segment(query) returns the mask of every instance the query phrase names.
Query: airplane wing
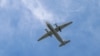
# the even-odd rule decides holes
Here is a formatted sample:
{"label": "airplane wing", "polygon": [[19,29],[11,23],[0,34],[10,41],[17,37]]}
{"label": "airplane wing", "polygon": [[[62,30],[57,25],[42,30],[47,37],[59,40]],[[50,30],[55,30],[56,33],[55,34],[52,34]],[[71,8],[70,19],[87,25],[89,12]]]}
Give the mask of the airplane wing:
{"label": "airplane wing", "polygon": [[68,23],[63,24],[55,28],[55,29],[57,32],[61,30],[59,29],[62,29],[71,24],[72,24],[72,22],[68,22]]}
{"label": "airplane wing", "polygon": [[49,32],[45,33],[43,36],[38,39],[38,41],[43,40],[41,39],[47,38],[47,37],[52,35],[53,34],[50,30]]}
{"label": "airplane wing", "polygon": [[[71,24],[73,22],[70,22],[63,24],[55,28],[55,29],[57,32],[60,31],[59,28],[62,29]],[[48,37],[49,35],[50,37],[53,33],[50,31],[48,31],[48,32],[43,35],[43,36],[38,39],[38,41],[39,41]]]}

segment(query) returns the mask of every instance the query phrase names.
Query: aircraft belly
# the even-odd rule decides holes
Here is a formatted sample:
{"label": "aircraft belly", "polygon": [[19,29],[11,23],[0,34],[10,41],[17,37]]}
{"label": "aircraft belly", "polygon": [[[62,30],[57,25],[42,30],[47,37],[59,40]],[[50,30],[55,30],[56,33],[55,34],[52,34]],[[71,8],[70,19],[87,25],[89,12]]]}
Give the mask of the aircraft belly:
{"label": "aircraft belly", "polygon": [[54,28],[50,25],[47,25],[52,32],[58,41],[59,40],[62,44],[63,42],[63,41],[59,35],[56,31],[57,30],[53,29]]}
{"label": "aircraft belly", "polygon": [[59,40],[62,44],[63,42],[63,41],[59,35],[58,34],[54,34],[54,35],[58,41]]}

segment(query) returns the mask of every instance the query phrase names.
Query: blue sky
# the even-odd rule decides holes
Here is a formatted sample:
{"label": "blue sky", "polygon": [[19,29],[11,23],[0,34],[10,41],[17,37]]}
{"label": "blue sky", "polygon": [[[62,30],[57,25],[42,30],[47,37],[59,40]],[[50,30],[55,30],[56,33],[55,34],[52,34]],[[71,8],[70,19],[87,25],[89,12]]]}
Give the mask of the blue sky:
{"label": "blue sky", "polygon": [[[0,56],[100,56],[100,19],[100,1],[98,0],[0,0]],[[46,33],[44,29],[47,28],[43,20],[47,20],[48,21],[54,26],[53,24],[56,23],[59,25],[64,23],[66,22],[73,21],[73,24],[68,27],[64,29],[63,29],[61,33],[59,31],[59,33],[63,39],[67,40],[71,40],[72,41],[68,44],[60,48],[58,47],[59,45],[59,43],[54,37],[45,39],[43,41],[39,42],[37,42],[37,39],[41,37],[44,33]]]}

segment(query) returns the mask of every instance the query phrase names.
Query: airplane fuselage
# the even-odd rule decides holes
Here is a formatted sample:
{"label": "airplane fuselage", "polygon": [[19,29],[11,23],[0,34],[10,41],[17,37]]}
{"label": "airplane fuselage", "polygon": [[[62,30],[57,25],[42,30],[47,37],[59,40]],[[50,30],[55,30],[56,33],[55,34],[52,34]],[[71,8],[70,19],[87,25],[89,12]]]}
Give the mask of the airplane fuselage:
{"label": "airplane fuselage", "polygon": [[51,36],[54,35],[55,37],[60,43],[59,47],[63,46],[71,41],[69,40],[63,40],[58,33],[60,31],[62,31],[60,30],[71,24],[73,22],[70,22],[57,26],[57,24],[55,29],[49,22],[45,21],[47,26],[48,27],[50,31],[49,31],[46,29],[45,29],[47,33],[46,33],[37,40],[39,41],[43,39],[49,37],[47,36]]}
{"label": "airplane fuselage", "polygon": [[56,38],[60,43],[64,43],[64,42],[60,36],[52,26],[50,23],[46,22],[47,27],[50,29]]}

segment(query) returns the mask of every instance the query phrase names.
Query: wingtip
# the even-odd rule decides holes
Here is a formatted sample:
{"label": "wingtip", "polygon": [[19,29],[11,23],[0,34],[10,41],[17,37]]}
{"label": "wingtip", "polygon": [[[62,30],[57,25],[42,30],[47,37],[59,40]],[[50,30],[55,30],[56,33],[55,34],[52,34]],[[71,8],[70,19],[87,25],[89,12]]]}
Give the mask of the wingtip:
{"label": "wingtip", "polygon": [[71,24],[74,22],[72,21],[68,22]]}
{"label": "wingtip", "polygon": [[36,41],[41,41],[39,39]]}

